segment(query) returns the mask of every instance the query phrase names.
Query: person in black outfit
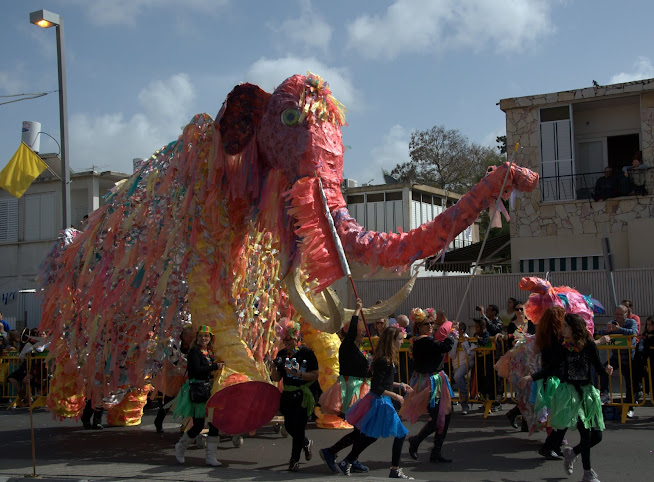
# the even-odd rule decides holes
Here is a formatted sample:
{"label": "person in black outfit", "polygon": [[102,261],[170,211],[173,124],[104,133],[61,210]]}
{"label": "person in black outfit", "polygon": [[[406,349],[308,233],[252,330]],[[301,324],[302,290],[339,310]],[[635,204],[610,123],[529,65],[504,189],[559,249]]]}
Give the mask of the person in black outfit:
{"label": "person in black outfit", "polygon": [[294,472],[299,470],[300,452],[304,450],[305,460],[311,460],[313,441],[308,439],[305,434],[306,426],[315,406],[315,401],[311,386],[315,383],[319,376],[317,360],[313,351],[305,346],[298,347],[300,335],[300,327],[298,323],[283,318],[278,325],[278,334],[285,348],[278,352],[271,375],[273,381],[283,380],[284,389],[281,396],[280,405],[280,410],[284,418],[284,426],[286,430],[292,437],[292,447],[288,470]]}
{"label": "person in black outfit", "polygon": [[393,382],[399,365],[399,350],[405,337],[405,331],[396,326],[390,326],[383,331],[374,350],[374,357],[372,365],[371,391],[363,398],[352,405],[346,414],[346,420],[360,430],[349,454],[336,466],[346,476],[350,475],[352,464],[367,447],[373,443],[380,437],[394,436],[391,467],[388,478],[413,479],[405,474],[399,466],[401,457],[402,448],[408,431],[402,423],[392,403],[391,398],[402,404],[405,398],[391,390],[397,388],[412,393],[411,387],[405,383]]}
{"label": "person in black outfit", "polygon": [[[544,387],[549,383],[557,384],[563,377],[563,366],[562,361],[564,356],[563,339],[562,333],[565,313],[565,308],[557,306],[553,306],[544,310],[537,325],[535,348],[541,355],[541,369],[537,372],[526,376],[519,382],[523,387],[530,382],[537,382],[541,380]],[[538,453],[548,460],[561,460],[563,456],[562,444],[567,428],[557,430],[552,430],[539,450]],[[542,401],[549,408],[551,400]],[[543,388],[543,393],[547,392]]]}
{"label": "person in black outfit", "polygon": [[[443,372],[444,356],[453,348],[455,341],[454,335],[458,338],[458,323],[453,324],[453,331],[441,342],[433,338],[433,322],[427,318],[421,322],[416,322],[417,333],[413,345],[414,374],[410,384],[413,389],[413,394],[407,396],[401,415],[413,423],[417,422],[417,416],[425,410],[424,406],[417,407],[413,404],[425,402],[424,391],[428,392],[426,409],[430,416],[430,420],[425,424],[418,434],[409,438],[409,454],[414,460],[418,460],[418,449],[421,442],[429,435],[437,431],[434,440],[434,446],[430,455],[430,462],[452,462],[442,456],[441,451],[446,436],[450,421],[451,396],[448,376]],[[450,406],[441,405],[442,398],[445,404],[450,403]],[[444,412],[444,416],[439,417],[439,412]]]}
{"label": "person in black outfit", "polygon": [[[203,324],[198,330],[193,344],[188,353],[188,379],[182,387],[177,397],[173,411],[176,417],[192,417],[194,426],[182,435],[175,447],[176,458],[179,463],[185,463],[184,454],[186,450],[194,441],[204,428],[206,413],[206,402],[192,402],[190,396],[190,382],[213,381],[214,373],[222,368],[223,363],[217,360],[213,352],[213,341],[214,337],[209,326]],[[216,458],[216,451],[219,440],[219,430],[210,422],[206,448],[206,464],[214,467],[222,465]]]}
{"label": "person in black outfit", "polygon": [[[342,417],[353,403],[362,398],[369,392],[370,387],[369,383],[370,373],[368,360],[359,347],[362,340],[365,335],[365,328],[359,326],[358,317],[363,306],[361,299],[357,298],[355,311],[350,322],[345,336],[342,340],[339,350],[339,361],[340,373],[339,377],[332,387],[322,394],[320,401],[320,405],[323,412],[337,414]],[[332,446],[319,451],[320,456],[332,472],[338,472],[335,462],[336,456],[340,450],[352,445],[357,438],[360,430],[355,427],[353,431],[344,436]],[[351,469],[352,472],[368,472],[369,468],[354,459]],[[342,387],[345,387],[346,400],[341,400]]]}
{"label": "person in black outfit", "polygon": [[579,315],[566,313],[563,326],[564,348],[562,362],[564,367],[562,382],[557,388],[552,398],[552,408],[549,422],[556,429],[577,427],[580,435],[580,443],[572,448],[568,447],[564,448],[564,469],[568,475],[572,475],[574,461],[581,454],[584,471],[583,482],[599,482],[597,475],[591,468],[590,449],[601,441],[604,427],[599,390],[593,386],[591,379],[591,365],[599,373],[605,372],[609,376],[614,372],[611,364],[604,367],[599,358],[599,353],[595,342],[586,327],[586,323]]}

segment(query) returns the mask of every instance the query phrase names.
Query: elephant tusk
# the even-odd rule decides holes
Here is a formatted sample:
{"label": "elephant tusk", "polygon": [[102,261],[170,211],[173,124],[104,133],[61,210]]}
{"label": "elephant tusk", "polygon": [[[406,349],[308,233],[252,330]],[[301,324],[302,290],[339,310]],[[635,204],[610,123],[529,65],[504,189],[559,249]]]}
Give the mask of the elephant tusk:
{"label": "elephant tusk", "polygon": [[[379,304],[363,309],[363,314],[366,319],[373,320],[381,318],[387,318],[395,312],[396,308],[406,300],[411,292],[415,283],[419,271],[416,272],[401,289],[390,298]],[[344,319],[350,319],[355,310],[345,308],[344,311]]]}
{"label": "elephant tusk", "polygon": [[343,318],[335,300],[336,296],[329,293],[324,298],[329,316],[326,320],[325,318],[307,296],[302,286],[299,267],[291,270],[284,280],[284,284],[286,288],[289,298],[293,306],[303,319],[319,331],[330,333],[336,333],[342,326],[342,322]]}
{"label": "elephant tusk", "polygon": [[332,302],[334,303],[341,319],[345,320],[344,315],[344,308],[340,299],[332,288],[329,287],[319,293],[315,294],[311,292],[309,294],[311,302],[323,316],[330,316],[330,307],[328,303],[327,297],[330,297]]}

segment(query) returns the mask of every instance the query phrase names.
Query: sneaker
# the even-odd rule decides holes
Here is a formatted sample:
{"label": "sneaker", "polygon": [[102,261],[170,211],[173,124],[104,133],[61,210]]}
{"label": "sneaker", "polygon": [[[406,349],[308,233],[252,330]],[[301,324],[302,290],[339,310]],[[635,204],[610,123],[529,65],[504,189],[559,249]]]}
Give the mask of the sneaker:
{"label": "sneaker", "polygon": [[548,460],[561,460],[561,457],[553,450],[549,449],[544,446],[539,449],[538,454],[546,458]]}
{"label": "sneaker", "polygon": [[581,478],[581,482],[599,482],[601,481],[597,478],[597,474],[591,469],[592,470],[584,470],[584,474],[582,480]]}
{"label": "sneaker", "polygon": [[567,447],[563,449],[564,457],[564,470],[567,475],[573,475],[574,464],[576,461],[578,456],[576,455],[571,447]]}
{"label": "sneaker", "polygon": [[299,470],[299,462],[292,459],[289,461],[289,465],[288,470],[291,472],[298,472]]}
{"label": "sneaker", "polygon": [[312,452],[313,440],[309,439],[303,450],[304,450],[305,460],[309,462],[312,458]]}
{"label": "sneaker", "polygon": [[634,411],[635,410],[631,409],[627,412],[627,418],[631,419],[634,418]]}
{"label": "sneaker", "polygon": [[492,403],[491,408],[492,411],[495,412],[502,410],[502,406],[500,402],[498,401],[496,401]]}
{"label": "sneaker", "polygon": [[369,472],[369,467],[366,466],[360,463],[357,458],[351,465],[351,472],[358,473],[365,473]]}
{"label": "sneaker", "polygon": [[638,391],[635,395],[635,399],[637,404],[640,404],[643,400],[643,391]]}
{"label": "sneaker", "polygon": [[409,445],[408,452],[410,456],[413,460],[418,460],[418,445],[415,444],[415,438],[413,437],[409,437],[408,439]]}
{"label": "sneaker", "polygon": [[600,396],[602,406],[603,405],[604,405],[610,402],[611,402],[611,398],[609,394],[607,392],[603,392]]}
{"label": "sneaker", "polygon": [[84,429],[88,430],[92,429],[92,423],[91,425],[90,421],[82,421]]}
{"label": "sneaker", "polygon": [[461,413],[463,415],[467,415],[470,409],[468,404],[467,403],[463,403],[465,404],[462,404],[462,408]]}
{"label": "sneaker", "polygon": [[389,478],[407,479],[412,480],[415,478],[411,477],[410,477],[403,473],[402,469],[400,468],[396,468],[398,469],[390,469]]}
{"label": "sneaker", "polygon": [[338,470],[344,475],[346,476],[350,476],[351,468],[352,464],[351,464],[345,459],[340,462],[337,465]]}
{"label": "sneaker", "polygon": [[164,433],[164,432],[161,421],[155,420],[154,424],[156,429],[156,433]]}
{"label": "sneaker", "polygon": [[324,461],[330,470],[335,473],[340,472],[335,462],[336,456],[327,448],[320,450],[319,451],[320,458]]}
{"label": "sneaker", "polygon": [[103,426],[99,423],[93,423],[90,428],[94,430],[103,430]]}

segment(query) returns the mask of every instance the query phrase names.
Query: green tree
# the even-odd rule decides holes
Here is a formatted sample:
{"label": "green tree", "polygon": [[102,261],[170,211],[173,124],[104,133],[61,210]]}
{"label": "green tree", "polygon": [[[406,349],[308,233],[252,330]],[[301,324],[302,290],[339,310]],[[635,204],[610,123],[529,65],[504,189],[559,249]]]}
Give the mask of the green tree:
{"label": "green tree", "polygon": [[428,130],[412,132],[409,145],[410,161],[396,166],[390,174],[401,182],[408,182],[424,184],[460,193],[465,193],[485,175],[488,166],[497,165],[502,162],[503,156],[497,153],[494,148],[471,143],[466,136],[456,129],[447,129],[443,126],[435,126]]}

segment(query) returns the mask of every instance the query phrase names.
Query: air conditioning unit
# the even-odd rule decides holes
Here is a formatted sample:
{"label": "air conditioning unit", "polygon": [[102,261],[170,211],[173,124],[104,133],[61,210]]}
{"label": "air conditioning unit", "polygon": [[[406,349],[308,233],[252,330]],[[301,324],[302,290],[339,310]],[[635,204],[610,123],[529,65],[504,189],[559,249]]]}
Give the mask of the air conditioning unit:
{"label": "air conditioning unit", "polygon": [[343,183],[345,188],[352,188],[357,187],[358,184],[356,180],[352,179],[344,179]]}

